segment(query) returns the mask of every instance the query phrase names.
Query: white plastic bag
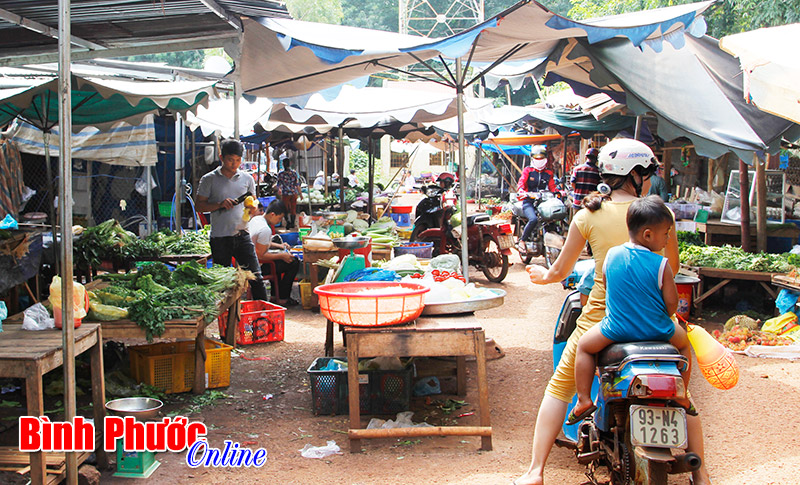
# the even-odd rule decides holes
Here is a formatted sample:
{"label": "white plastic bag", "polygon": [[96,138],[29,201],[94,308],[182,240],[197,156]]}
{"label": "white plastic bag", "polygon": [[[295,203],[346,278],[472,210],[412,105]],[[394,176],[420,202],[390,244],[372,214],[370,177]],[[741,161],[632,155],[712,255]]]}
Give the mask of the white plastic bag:
{"label": "white plastic bag", "polygon": [[24,311],[24,318],[22,326],[22,330],[42,330],[54,328],[54,318],[51,318],[46,308],[39,302]]}
{"label": "white plastic bag", "polygon": [[310,444],[306,444],[300,451],[301,455],[305,458],[320,459],[336,454],[342,454],[339,446],[333,440],[327,441],[327,445],[316,447]]}
{"label": "white plastic bag", "polygon": [[404,428],[431,427],[433,426],[425,422],[415,423],[410,419],[413,415],[413,411],[406,411],[397,414],[396,420],[389,420],[385,421],[377,418],[372,418],[368,424],[367,429],[381,429]]}

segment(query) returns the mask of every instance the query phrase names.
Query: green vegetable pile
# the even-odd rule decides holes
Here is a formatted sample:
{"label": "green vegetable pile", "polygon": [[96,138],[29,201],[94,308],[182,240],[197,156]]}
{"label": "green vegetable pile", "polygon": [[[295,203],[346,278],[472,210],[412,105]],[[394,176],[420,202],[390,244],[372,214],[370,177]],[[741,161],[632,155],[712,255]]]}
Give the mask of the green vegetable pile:
{"label": "green vegetable pile", "polygon": [[74,249],[74,258],[77,265],[83,268],[96,267],[106,260],[120,262],[153,259],[165,255],[210,254],[209,232],[210,226],[196,232],[186,232],[182,234],[166,229],[161,230],[141,239],[131,232],[124,230],[116,220],[110,219],[96,226],[87,228],[75,242]]}
{"label": "green vegetable pile", "polygon": [[719,247],[715,246],[706,246],[684,245],[680,252],[680,262],[692,266],[760,272],[788,272],[795,268],[799,258],[795,255],[785,254],[753,253],[747,253],[740,248],[727,245]]}
{"label": "green vegetable pile", "polygon": [[192,261],[180,265],[172,272],[162,263],[158,262],[142,265],[137,272],[122,274],[106,274],[99,277],[112,283],[107,287],[89,292],[90,304],[89,320],[109,321],[130,318],[145,330],[148,341],[163,334],[166,320],[194,319],[202,315],[208,323],[218,316],[218,304],[226,291],[240,283],[241,273],[235,268],[215,265],[211,268],[206,268]]}
{"label": "green vegetable pile", "polygon": [[126,252],[125,247],[138,239],[133,233],[123,229],[117,221],[112,218],[96,226],[86,228],[74,244],[74,260],[77,267],[87,268],[91,266],[99,266],[103,260],[121,261],[125,258]]}

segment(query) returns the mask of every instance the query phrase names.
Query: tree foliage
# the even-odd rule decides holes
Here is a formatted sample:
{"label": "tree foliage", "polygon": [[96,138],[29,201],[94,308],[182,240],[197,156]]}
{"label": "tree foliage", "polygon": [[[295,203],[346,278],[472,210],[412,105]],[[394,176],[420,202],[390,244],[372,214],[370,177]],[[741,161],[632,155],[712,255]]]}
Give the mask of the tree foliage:
{"label": "tree foliage", "polygon": [[205,58],[205,54],[203,50],[194,50],[190,51],[186,51],[159,53],[124,57],[119,59],[134,62],[164,63],[170,66],[198,69],[203,69],[203,62]]}
{"label": "tree foliage", "polygon": [[341,24],[344,16],[341,0],[286,0],[285,2],[290,14],[294,19],[312,22],[335,24]]}
{"label": "tree foliage", "polygon": [[349,26],[394,32],[399,32],[399,8],[397,0],[373,0],[369,1],[359,0],[342,0],[342,7],[344,16],[342,23]]}

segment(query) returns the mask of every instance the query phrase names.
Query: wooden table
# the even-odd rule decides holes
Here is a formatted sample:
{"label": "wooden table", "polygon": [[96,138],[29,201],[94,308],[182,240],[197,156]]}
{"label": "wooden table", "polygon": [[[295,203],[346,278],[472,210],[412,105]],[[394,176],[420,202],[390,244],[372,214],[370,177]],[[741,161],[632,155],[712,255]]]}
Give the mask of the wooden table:
{"label": "wooden table", "polygon": [[329,251],[310,251],[304,250],[303,255],[303,264],[307,266],[307,274],[309,275],[312,304],[312,308],[317,308],[319,305],[319,298],[313,290],[320,284],[319,279],[318,266],[312,263],[325,259],[330,259],[338,255],[338,250],[334,249]]}
{"label": "wooden table", "polygon": [[[741,224],[735,224],[723,223],[718,220],[710,220],[705,223],[696,222],[697,232],[704,234],[704,241],[706,245],[716,245],[729,244],[741,246]],[[787,237],[792,239],[794,244],[800,235],[800,228],[792,224],[783,224],[779,225],[771,224],[767,224],[767,237]],[[752,223],[750,232],[752,241],[752,247],[755,247],[756,235],[756,225]]]}
{"label": "wooden table", "polygon": [[800,277],[791,277],[786,274],[774,274],[771,280],[772,284],[780,288],[787,289],[794,292],[800,292]]}
{"label": "wooden table", "polygon": [[420,318],[410,324],[387,327],[345,327],[344,336],[347,346],[347,360],[351,363],[358,362],[359,357],[377,357],[456,356],[457,366],[457,388],[460,395],[466,394],[466,356],[476,356],[480,426],[450,426],[383,429],[361,429],[358,371],[358,365],[348,365],[349,416],[350,420],[349,436],[351,452],[360,452],[360,439],[429,436],[481,436],[481,450],[492,450],[492,439],[485,358],[485,333],[474,316],[441,316],[434,318]]}
{"label": "wooden table", "polygon": [[[757,281],[767,292],[774,300],[777,296],[777,292],[768,284],[772,281],[772,276],[780,273],[758,272],[702,267],[693,267],[682,265],[682,267],[692,273],[696,274],[700,281],[697,285],[695,294],[693,300],[693,306],[698,311],[702,311],[702,302],[717,292],[729,283],[734,280]],[[704,287],[706,283],[705,278],[717,278],[722,280],[709,289],[704,291]]]}
{"label": "wooden table", "polygon": [[[205,343],[205,329],[208,324],[205,320],[204,315],[192,320],[173,320],[165,322],[165,330],[159,339],[195,339],[195,375],[192,393],[201,394],[206,391],[205,376],[205,362],[206,358]],[[92,322],[88,320],[83,321],[102,325],[102,337],[108,340],[139,340],[146,341],[146,331],[132,320],[125,319],[114,321]],[[224,339],[228,344],[235,347],[236,336],[239,318],[239,301],[249,284],[246,280],[243,284],[227,291],[225,299],[218,306],[221,315],[229,308],[226,329],[235,329],[226,333]],[[98,289],[109,285],[108,281],[96,280],[85,285],[87,290]],[[5,322],[16,323],[21,323],[24,315],[20,313],[8,318]]]}
{"label": "wooden table", "polygon": [[[58,329],[35,331],[22,330],[20,325],[4,323],[0,339],[0,378],[25,378],[27,402],[27,416],[44,416],[43,389],[42,376],[63,364],[62,345],[62,331]],[[93,414],[96,435],[95,441],[98,464],[102,469],[108,465],[107,457],[103,447],[103,422],[105,415],[105,397],[102,348],[102,332],[100,324],[84,324],[74,330],[75,348],[75,356],[90,350]],[[65,466],[57,466],[63,463],[63,453],[59,459],[52,453],[35,452],[29,454],[31,481],[34,485],[58,483],[66,477]],[[21,465],[24,458],[15,448],[0,450],[0,462],[4,463],[2,458],[9,457],[12,465]],[[90,453],[78,453],[78,464],[83,463]],[[46,467],[52,464],[56,465],[55,469]]]}

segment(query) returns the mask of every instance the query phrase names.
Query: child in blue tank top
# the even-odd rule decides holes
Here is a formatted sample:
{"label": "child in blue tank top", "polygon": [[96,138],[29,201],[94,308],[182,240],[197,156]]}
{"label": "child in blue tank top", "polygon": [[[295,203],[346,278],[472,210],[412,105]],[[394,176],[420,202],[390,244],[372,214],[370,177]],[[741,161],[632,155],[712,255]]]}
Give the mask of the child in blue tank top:
{"label": "child in blue tank top", "polygon": [[[579,341],[575,359],[575,377],[578,401],[568,419],[569,423],[579,422],[593,413],[596,408],[591,399],[591,386],[596,364],[596,354],[613,343],[647,341],[669,341],[691,362],[690,344],[685,330],[671,319],[677,308],[677,292],[673,273],[665,258],[655,252],[665,249],[673,224],[673,216],[659,196],[650,196],[633,201],[628,210],[626,220],[630,238],[629,242],[608,251],[602,272],[606,283],[606,315],[600,323],[586,332]],[[682,373],[688,387],[689,368]]]}

